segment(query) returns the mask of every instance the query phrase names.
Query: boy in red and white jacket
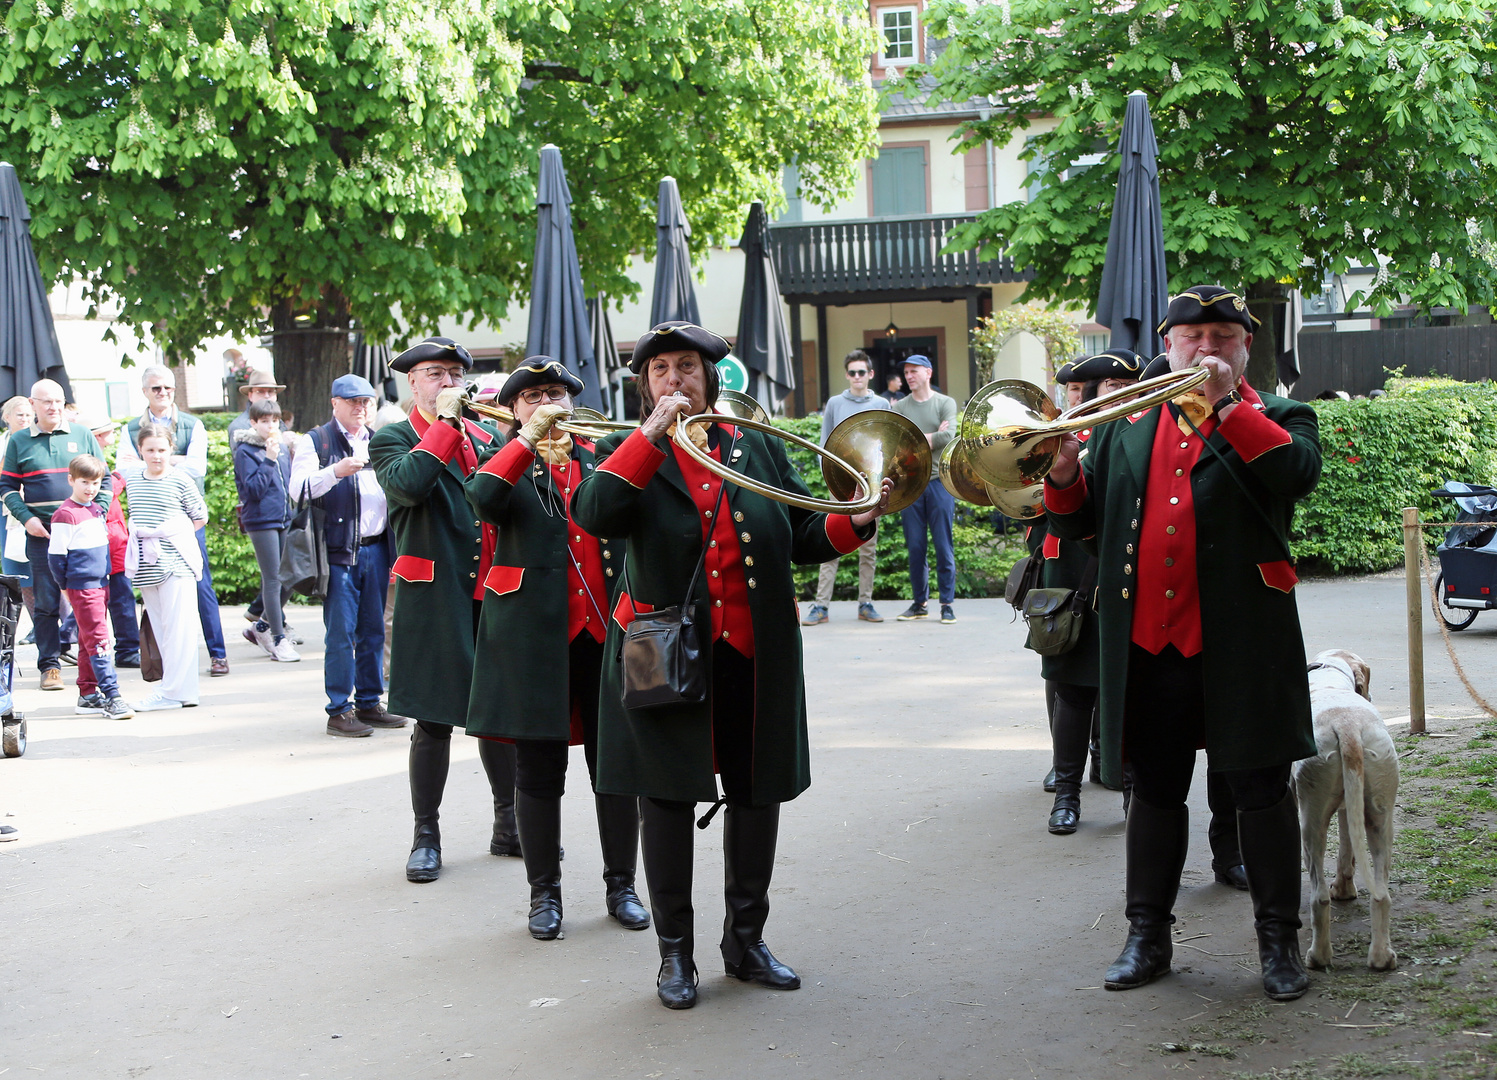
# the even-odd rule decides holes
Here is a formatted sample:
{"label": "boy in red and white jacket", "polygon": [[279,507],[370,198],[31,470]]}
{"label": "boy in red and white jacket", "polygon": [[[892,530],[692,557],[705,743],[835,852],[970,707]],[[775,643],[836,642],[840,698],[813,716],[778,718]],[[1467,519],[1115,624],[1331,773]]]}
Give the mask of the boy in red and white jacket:
{"label": "boy in red and white jacket", "polygon": [[77,714],[99,714],[111,719],[127,719],[134,714],[121,695],[110,654],[108,607],[110,568],[110,545],[106,522],[107,510],[94,501],[108,470],[102,459],[83,453],[70,460],[68,474],[72,493],[53,514],[48,549],[48,567],[59,588],[65,590],[78,622],[79,649]]}

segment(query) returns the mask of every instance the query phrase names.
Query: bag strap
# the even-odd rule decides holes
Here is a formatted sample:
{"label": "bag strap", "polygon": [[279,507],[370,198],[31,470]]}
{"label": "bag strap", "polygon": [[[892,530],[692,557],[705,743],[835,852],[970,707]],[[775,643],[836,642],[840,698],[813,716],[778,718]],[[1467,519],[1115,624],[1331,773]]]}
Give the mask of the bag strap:
{"label": "bag strap", "polygon": [[1098,559],[1094,556],[1089,558],[1079,585],[1073,594],[1072,603],[1072,608],[1075,613],[1082,614],[1089,605],[1098,567]]}

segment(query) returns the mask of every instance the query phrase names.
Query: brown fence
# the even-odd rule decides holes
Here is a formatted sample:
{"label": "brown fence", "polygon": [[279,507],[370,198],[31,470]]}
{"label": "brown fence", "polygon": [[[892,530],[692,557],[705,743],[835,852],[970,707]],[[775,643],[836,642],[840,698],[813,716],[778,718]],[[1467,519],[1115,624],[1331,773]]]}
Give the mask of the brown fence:
{"label": "brown fence", "polygon": [[1407,376],[1441,375],[1464,381],[1497,380],[1497,325],[1378,330],[1340,333],[1302,332],[1297,342],[1301,377],[1292,390],[1293,399],[1309,400],[1326,390],[1344,390],[1355,396],[1382,387],[1387,377],[1385,369],[1402,367]]}

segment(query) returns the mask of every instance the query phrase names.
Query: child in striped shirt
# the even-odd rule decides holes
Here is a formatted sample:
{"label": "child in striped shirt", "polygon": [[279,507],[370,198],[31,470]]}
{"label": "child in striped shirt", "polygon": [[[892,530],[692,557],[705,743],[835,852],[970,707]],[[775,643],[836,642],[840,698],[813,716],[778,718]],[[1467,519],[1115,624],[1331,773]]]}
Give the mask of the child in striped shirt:
{"label": "child in striped shirt", "polygon": [[75,713],[102,715],[110,719],[128,719],[134,714],[120,693],[111,657],[108,624],[108,596],[110,561],[105,508],[95,502],[108,467],[96,455],[79,454],[69,462],[68,473],[72,493],[52,514],[47,564],[58,587],[66,592],[78,625],[80,662],[77,677],[79,697]]}

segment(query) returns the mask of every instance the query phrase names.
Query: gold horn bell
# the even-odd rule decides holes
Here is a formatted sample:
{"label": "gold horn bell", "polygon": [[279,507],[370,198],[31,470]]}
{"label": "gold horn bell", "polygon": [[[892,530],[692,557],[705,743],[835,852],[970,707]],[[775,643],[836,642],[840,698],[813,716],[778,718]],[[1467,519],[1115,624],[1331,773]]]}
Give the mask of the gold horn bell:
{"label": "gold horn bell", "polygon": [[[883,408],[853,414],[840,422],[827,437],[826,450],[853,464],[863,475],[881,482],[885,478],[894,480],[887,512],[897,512],[911,505],[918,499],[930,480],[932,458],[929,442],[916,424],[904,415]],[[853,497],[857,486],[848,475],[822,458],[823,477],[834,498],[845,501]]]}

